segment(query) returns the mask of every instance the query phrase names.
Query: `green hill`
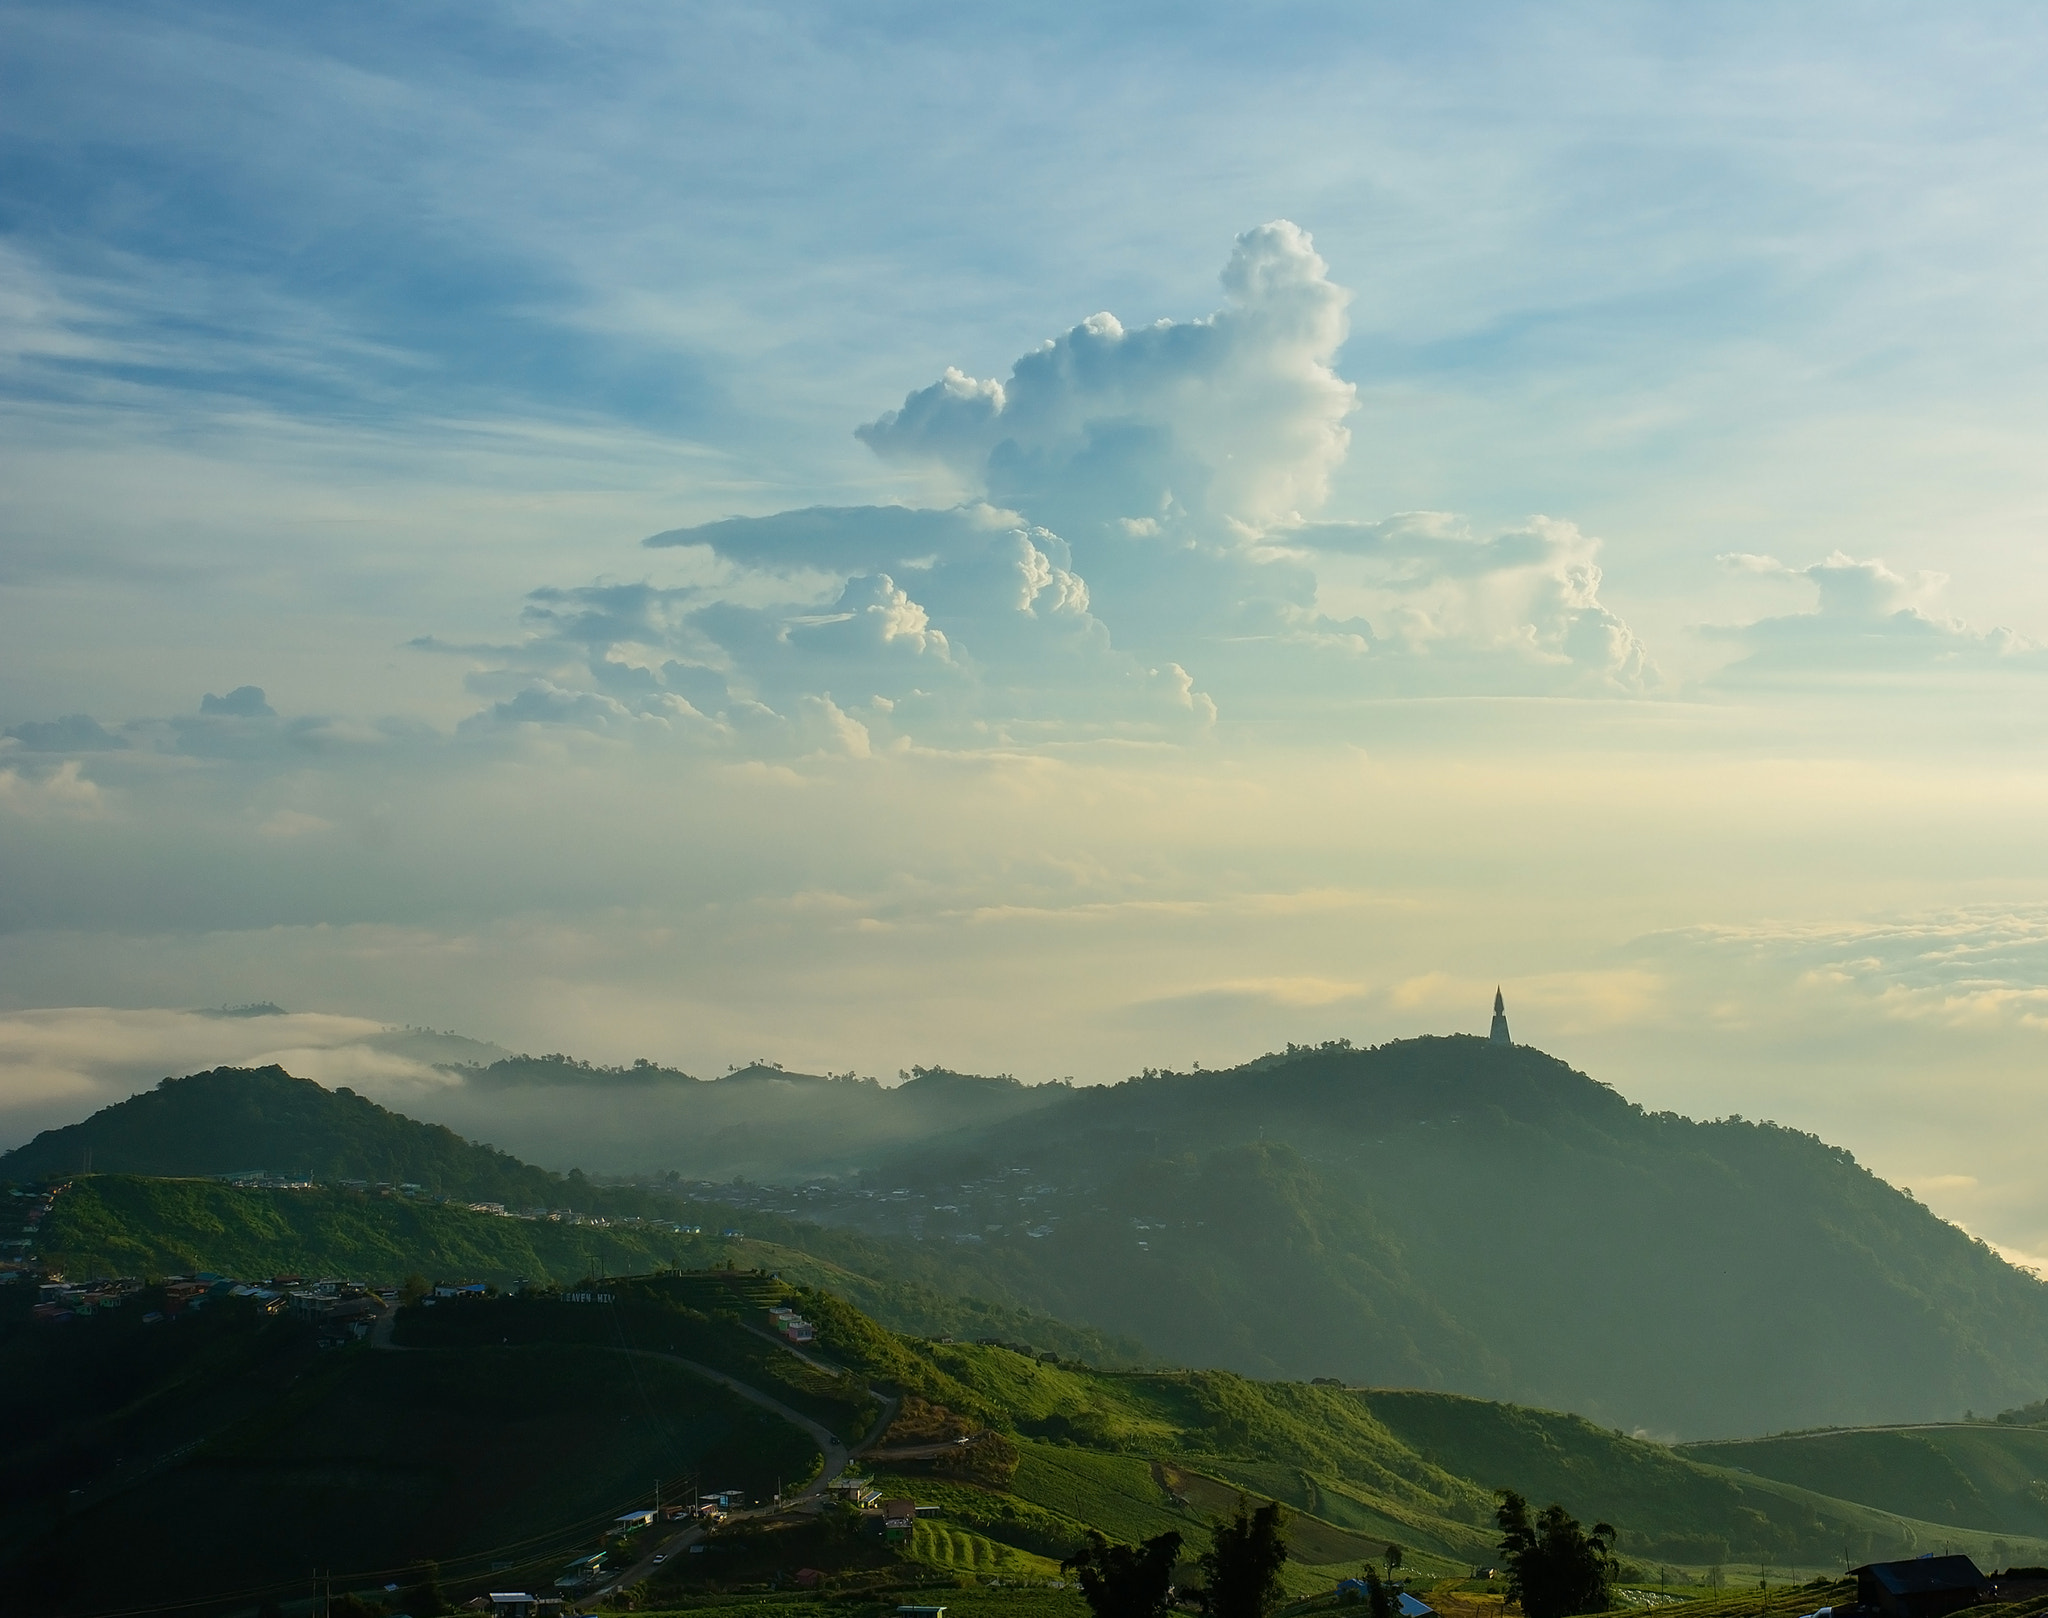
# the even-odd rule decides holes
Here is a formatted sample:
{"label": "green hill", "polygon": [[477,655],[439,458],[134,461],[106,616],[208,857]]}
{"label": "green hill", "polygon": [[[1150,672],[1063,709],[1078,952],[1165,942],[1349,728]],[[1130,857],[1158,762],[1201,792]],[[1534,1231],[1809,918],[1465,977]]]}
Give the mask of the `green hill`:
{"label": "green hill", "polygon": [[[870,1180],[958,1210],[952,1230],[1003,1232],[951,1248],[952,1285],[1137,1338],[1178,1363],[1226,1365],[1251,1374],[1421,1386],[1584,1412],[1604,1424],[1699,1438],[1825,1424],[1949,1418],[2038,1398],[2048,1357],[2048,1288],[1819,1139],[1775,1125],[1648,1112],[1542,1052],[1465,1037],[1291,1051],[1228,1072],[1150,1075],[1108,1088],[1072,1090],[1058,1105],[983,1134],[966,1134],[893,1157]],[[1012,1168],[1046,1195],[1000,1208],[963,1192]],[[815,1215],[879,1229],[887,1204],[850,1198]],[[1736,1293],[1769,1305],[1718,1307]]]}
{"label": "green hill", "polygon": [[246,1189],[211,1181],[96,1174],[78,1179],[55,1201],[36,1243],[42,1262],[63,1274],[156,1276],[203,1271],[248,1278],[285,1274],[346,1277],[376,1283],[397,1283],[414,1272],[433,1280],[567,1281],[588,1275],[650,1269],[676,1262],[690,1242],[657,1227],[571,1224],[481,1214],[465,1206],[327,1187],[313,1190]]}
{"label": "green hill", "polygon": [[993,1336],[1103,1363],[1128,1363],[1140,1354],[1139,1346],[1019,1308],[945,1293],[923,1279],[895,1280],[885,1248],[854,1233],[775,1226],[812,1243],[818,1252],[742,1235],[727,1236],[720,1215],[671,1198],[630,1195],[661,1213],[650,1220],[580,1224],[493,1215],[456,1204],[325,1187],[314,1190],[251,1189],[211,1181],[96,1174],[76,1178],[56,1200],[36,1239],[40,1261],[60,1274],[157,1276],[205,1271],[246,1278],[288,1274],[346,1277],[375,1284],[396,1284],[415,1273],[431,1280],[564,1283],[588,1276],[737,1265],[779,1272],[796,1281],[831,1287],[891,1326],[928,1335]]}
{"label": "green hill", "polygon": [[81,1123],[45,1132],[0,1158],[0,1180],[32,1181],[71,1176],[90,1166],[96,1172],[165,1176],[208,1176],[263,1171],[322,1180],[359,1179],[373,1183],[418,1184],[431,1193],[524,1206],[564,1206],[568,1181],[492,1148],[466,1141],[452,1131],[397,1115],[344,1087],[331,1091],[274,1066],[257,1069],[222,1068],[163,1081],[153,1089],[103,1109]]}
{"label": "green hill", "polygon": [[1998,1533],[1999,1524],[1962,1522],[1913,1509],[1914,1502],[1877,1500],[1867,1491],[1821,1488],[1803,1478],[1757,1475],[1727,1463],[1727,1455],[1743,1445],[1696,1445],[1677,1450],[1603,1429],[1579,1417],[1436,1393],[1375,1390],[1358,1395],[1401,1441],[1438,1464],[1490,1488],[1512,1487],[1534,1499],[1559,1501],[1583,1516],[1610,1515],[1623,1530],[1623,1550],[1644,1559],[1692,1565],[1763,1561],[1804,1566],[1837,1566],[1949,1548],[1975,1555],[1986,1566],[2033,1559],[2048,1539],[2048,1523],[2021,1542]]}
{"label": "green hill", "polygon": [[1970,1422],[1951,1425],[1830,1431],[1685,1446],[1682,1453],[1702,1461],[1935,1522],[2002,1535],[2048,1535],[2048,1429]]}

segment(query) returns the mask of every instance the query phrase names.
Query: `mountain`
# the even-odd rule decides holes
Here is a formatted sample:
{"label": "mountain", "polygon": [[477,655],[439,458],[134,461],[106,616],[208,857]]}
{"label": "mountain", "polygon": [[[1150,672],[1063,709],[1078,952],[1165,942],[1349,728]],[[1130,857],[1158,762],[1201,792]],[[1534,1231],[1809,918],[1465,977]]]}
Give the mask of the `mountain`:
{"label": "mountain", "polygon": [[1227,1072],[1149,1073],[1110,1087],[1025,1086],[928,1071],[898,1089],[763,1069],[708,1082],[665,1073],[597,1082],[554,1059],[559,1085],[513,1070],[477,1081],[588,1120],[592,1086],[618,1103],[613,1127],[656,1141],[721,1107],[732,1122],[714,1136],[762,1161],[832,1125],[860,1174],[785,1186],[683,1183],[672,1173],[611,1187],[555,1175],[272,1069],[177,1079],[0,1158],[0,1176],[74,1172],[88,1146],[96,1169],[195,1175],[263,1165],[336,1178],[415,1181],[458,1197],[730,1225],[816,1257],[878,1289],[905,1286],[1068,1322],[1181,1364],[1450,1392],[1578,1412],[1602,1425],[1667,1438],[1707,1439],[1814,1426],[1941,1420],[2039,1399],[2048,1375],[2048,1288],[1815,1137],[1767,1123],[1650,1112],[1539,1050],[1442,1037],[1374,1047],[1296,1047]]}
{"label": "mountain", "polygon": [[394,1113],[344,1087],[332,1091],[273,1066],[255,1069],[221,1068],[160,1082],[155,1088],[103,1109],[78,1124],[47,1131],[0,1157],[0,1179],[39,1180],[76,1174],[90,1164],[92,1171],[164,1176],[225,1175],[256,1171],[326,1180],[353,1179],[420,1186],[430,1193],[523,1206],[562,1204],[566,1180],[488,1146],[473,1144],[443,1126],[424,1124]]}
{"label": "mountain", "polygon": [[[1947,1418],[2039,1397],[2048,1367],[2048,1288],[1816,1137],[1770,1124],[1649,1112],[1539,1050],[1438,1037],[1373,1048],[1297,1048],[1227,1072],[1154,1073],[1111,1087],[1079,1089],[997,1131],[962,1131],[892,1155],[866,1181],[890,1195],[807,1198],[808,1217],[947,1242],[957,1285],[1137,1338],[1176,1362],[1464,1392],[1580,1412],[1604,1424],[1671,1437],[1728,1436],[1804,1426]],[[918,1227],[890,1210],[924,1204]]]}

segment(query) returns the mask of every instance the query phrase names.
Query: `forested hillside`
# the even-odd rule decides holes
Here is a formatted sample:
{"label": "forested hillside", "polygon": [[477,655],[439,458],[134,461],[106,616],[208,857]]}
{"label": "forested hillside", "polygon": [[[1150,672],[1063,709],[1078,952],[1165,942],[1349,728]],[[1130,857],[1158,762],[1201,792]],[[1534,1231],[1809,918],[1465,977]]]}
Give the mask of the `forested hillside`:
{"label": "forested hillside", "polygon": [[[1673,1438],[1729,1435],[1822,1424],[1945,1418],[2037,1399],[2048,1376],[2048,1288],[1819,1139],[1773,1125],[1650,1113],[1542,1052],[1467,1037],[1293,1051],[1224,1073],[1154,1074],[1109,1088],[1075,1090],[1061,1105],[981,1136],[959,1135],[881,1165],[873,1182],[920,1188],[930,1201],[962,1205],[962,1184],[1009,1164],[1051,1187],[1031,1228],[953,1245],[961,1288],[1003,1293],[1052,1314],[1133,1335],[1172,1360],[1282,1376],[1323,1375],[1511,1398]],[[880,1204],[849,1202],[817,1216],[874,1224]]]}

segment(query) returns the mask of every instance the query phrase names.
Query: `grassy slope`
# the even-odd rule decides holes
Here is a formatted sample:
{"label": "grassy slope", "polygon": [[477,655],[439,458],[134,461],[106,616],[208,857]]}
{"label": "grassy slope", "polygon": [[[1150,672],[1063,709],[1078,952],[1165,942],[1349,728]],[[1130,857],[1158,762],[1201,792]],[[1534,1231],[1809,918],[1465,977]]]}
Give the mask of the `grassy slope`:
{"label": "grassy slope", "polygon": [[[872,1379],[909,1390],[1015,1436],[1022,1460],[1008,1492],[928,1479],[916,1491],[958,1493],[949,1526],[1035,1556],[1063,1555],[1087,1524],[1126,1539],[1176,1528],[1199,1545],[1207,1519],[1227,1509],[1238,1489],[1283,1500],[1309,1516],[1298,1524],[1294,1581],[1307,1587],[1397,1538],[1435,1573],[1489,1553],[1491,1488],[1502,1483],[1620,1525],[1628,1552],[1696,1566],[1764,1554],[1777,1563],[1825,1564],[1849,1541],[1855,1555],[1901,1554],[1949,1541],[1988,1560],[2004,1560],[1991,1541],[1708,1466],[1570,1417],[1445,1395],[1354,1392],[1295,1383],[1259,1383],[1224,1371],[1130,1372],[1042,1362],[1007,1349],[903,1337],[832,1295],[757,1277],[682,1276],[611,1283],[621,1303],[608,1309],[513,1298],[412,1314],[400,1339],[485,1355],[509,1340],[512,1352],[601,1354],[619,1347],[669,1349],[725,1367],[850,1435],[864,1428],[873,1408],[857,1386],[812,1370],[742,1328],[770,1294],[793,1297],[820,1326],[820,1348]],[[145,1182],[110,1177],[84,1182],[57,1205],[82,1241],[103,1214],[106,1239],[147,1227],[161,1213],[196,1231],[214,1217],[222,1244],[320,1240],[394,1258],[439,1227],[396,1228],[388,1221],[427,1215],[460,1239],[598,1234],[373,1198],[232,1192],[204,1182]],[[252,1208],[301,1215],[308,1227],[248,1225]],[[2048,1544],[2014,1539],[2013,1558],[2048,1561]],[[2010,1428],[1984,1428],[1990,1441],[2030,1442]]]}
{"label": "grassy slope", "polygon": [[1935,1427],[1847,1430],[1685,1446],[1681,1453],[1704,1462],[1778,1480],[1900,1514],[2002,1535],[2048,1536],[2048,1430],[1986,1423]]}
{"label": "grassy slope", "polygon": [[[732,1263],[780,1272],[793,1280],[831,1288],[891,1327],[923,1334],[1015,1339],[1097,1363],[1128,1363],[1140,1353],[1137,1344],[1011,1306],[945,1293],[924,1279],[891,1277],[891,1257],[869,1238],[771,1220],[773,1232],[811,1245],[806,1249],[754,1237],[686,1236],[620,1225],[595,1227],[501,1218],[459,1206],[340,1191],[295,1192],[242,1189],[207,1180],[100,1174],[76,1179],[54,1206],[38,1246],[46,1262],[67,1274],[165,1274],[204,1270],[245,1277],[297,1272],[395,1283],[414,1271],[435,1279],[570,1281],[592,1273],[629,1274],[667,1265],[696,1270]],[[731,1213],[678,1205],[661,1210],[674,1220],[716,1231],[730,1227]]]}
{"label": "grassy slope", "polygon": [[1033,1308],[1019,1300],[1002,1268],[969,1267],[943,1245],[883,1240],[844,1228],[824,1227],[766,1213],[695,1204],[687,1222],[700,1222],[708,1229],[742,1228],[746,1238],[716,1243],[714,1263],[730,1258],[742,1266],[778,1270],[788,1278],[828,1288],[893,1329],[922,1336],[996,1337],[1104,1365],[1131,1365],[1154,1359],[1136,1338],[1073,1324]]}
{"label": "grassy slope", "polygon": [[[1362,1394],[1295,1383],[1259,1383],[1224,1372],[1132,1373],[1046,1365],[999,1348],[922,1343],[879,1332],[849,1309],[820,1299],[808,1305],[822,1325],[822,1340],[852,1363],[1029,1440],[1014,1492],[1063,1515],[1092,1520],[1065,1507],[1037,1470],[1047,1453],[1078,1457],[1066,1464],[1099,1479],[1107,1466],[1128,1474],[1089,1510],[1130,1514],[1126,1529],[1158,1533],[1166,1490],[1132,1462],[1157,1458],[1285,1502],[1365,1541],[1390,1537],[1444,1565],[1490,1554],[1492,1489],[1513,1486],[1541,1503],[1560,1500],[1582,1517],[1615,1520],[1631,1554],[1697,1567],[1757,1556],[1783,1565],[1826,1566],[1848,1549],[1856,1561],[1950,1544],[1991,1560],[2005,1560],[1990,1534],[1957,1533],[1926,1521],[1703,1465],[1576,1418],[1448,1395],[1391,1392]],[[2024,1560],[2048,1557],[2048,1541],[2015,1539],[2005,1549]]]}
{"label": "grassy slope", "polygon": [[1372,1391],[1355,1395],[1413,1450],[1486,1487],[1513,1487],[1539,1501],[1558,1500],[1581,1517],[1606,1517],[1622,1530],[1622,1548],[1631,1554],[1696,1566],[1758,1558],[1809,1566],[1838,1565],[1845,1549],[1854,1562],[1950,1547],[1989,1560],[2039,1560],[2048,1555],[2048,1539],[2013,1537],[2002,1552],[1990,1533],[1965,1531],[1765,1478],[1706,1465],[1666,1447],[1605,1430],[1576,1416],[1427,1392]]}
{"label": "grassy slope", "polygon": [[620,1226],[593,1227],[503,1218],[456,1206],[328,1189],[313,1191],[246,1190],[209,1181],[98,1175],[76,1181],[54,1204],[37,1247],[47,1263],[67,1274],[159,1275],[204,1270],[248,1278],[289,1272],[395,1283],[413,1272],[441,1280],[487,1280],[503,1285],[524,1278],[564,1281],[603,1271],[647,1270],[682,1256],[689,1240]]}
{"label": "grassy slope", "polygon": [[566,1304],[545,1298],[510,1297],[417,1308],[401,1312],[395,1335],[400,1345],[455,1349],[510,1344],[580,1343],[633,1353],[636,1363],[647,1363],[647,1355],[674,1354],[728,1374],[808,1416],[849,1441],[870,1428],[880,1409],[859,1378],[833,1375],[806,1362],[742,1323],[758,1321],[761,1305],[787,1291],[766,1280],[736,1293],[705,1278],[687,1276],[622,1279],[606,1283],[615,1301],[609,1305]]}

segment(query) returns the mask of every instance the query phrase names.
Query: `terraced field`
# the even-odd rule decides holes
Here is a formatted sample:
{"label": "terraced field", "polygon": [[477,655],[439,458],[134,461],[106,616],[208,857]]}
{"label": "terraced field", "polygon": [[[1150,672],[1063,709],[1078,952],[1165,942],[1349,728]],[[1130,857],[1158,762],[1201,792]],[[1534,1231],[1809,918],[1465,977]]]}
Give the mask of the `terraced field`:
{"label": "terraced field", "polygon": [[918,1521],[910,1543],[911,1554],[919,1561],[955,1572],[987,1576],[1026,1578],[1054,1578],[1060,1576],[1058,1562],[1020,1550],[967,1530],[934,1521]]}

